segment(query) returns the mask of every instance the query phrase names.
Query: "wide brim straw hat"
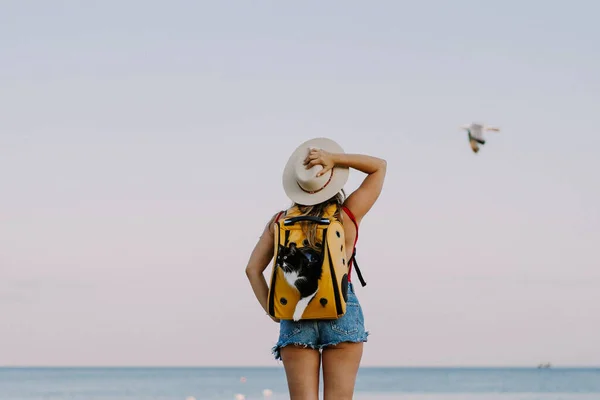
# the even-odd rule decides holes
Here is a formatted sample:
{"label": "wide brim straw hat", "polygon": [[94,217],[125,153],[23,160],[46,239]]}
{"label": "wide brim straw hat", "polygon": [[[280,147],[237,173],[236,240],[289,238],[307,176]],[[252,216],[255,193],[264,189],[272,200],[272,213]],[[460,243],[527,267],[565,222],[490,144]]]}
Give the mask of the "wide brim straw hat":
{"label": "wide brim straw hat", "polygon": [[333,140],[326,138],[314,138],[303,143],[292,153],[283,171],[283,185],[285,193],[291,200],[297,204],[309,206],[321,203],[326,201],[333,197],[342,190],[348,179],[349,175],[349,168],[345,167],[335,167],[320,177],[315,176],[324,168],[320,165],[316,165],[309,169],[304,165],[304,161],[311,149],[315,148],[324,150],[331,153],[342,153],[344,152],[341,146]]}

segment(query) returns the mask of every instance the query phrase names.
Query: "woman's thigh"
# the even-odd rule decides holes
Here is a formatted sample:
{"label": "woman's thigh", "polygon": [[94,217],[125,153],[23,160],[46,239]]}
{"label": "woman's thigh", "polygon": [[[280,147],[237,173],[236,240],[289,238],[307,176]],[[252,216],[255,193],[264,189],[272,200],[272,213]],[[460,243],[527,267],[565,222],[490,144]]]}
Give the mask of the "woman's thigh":
{"label": "woman's thigh", "polygon": [[289,391],[291,400],[318,400],[319,384],[319,377],[321,357],[319,350],[293,345],[289,345],[280,349],[281,358],[283,362],[288,384]]}
{"label": "woman's thigh", "polygon": [[324,400],[332,399],[339,400],[351,400],[353,396],[356,378],[363,352],[363,342],[354,343],[345,342],[337,345],[324,348],[322,352],[322,357],[324,388]]}

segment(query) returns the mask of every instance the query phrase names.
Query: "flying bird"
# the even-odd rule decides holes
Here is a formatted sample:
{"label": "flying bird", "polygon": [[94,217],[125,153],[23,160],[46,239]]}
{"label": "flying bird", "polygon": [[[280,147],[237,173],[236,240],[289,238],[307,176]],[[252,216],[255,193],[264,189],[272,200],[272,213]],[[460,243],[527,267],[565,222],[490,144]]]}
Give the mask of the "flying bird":
{"label": "flying bird", "polygon": [[484,145],[486,142],[483,137],[484,132],[489,131],[493,131],[497,132],[501,130],[497,127],[493,127],[478,123],[472,123],[467,125],[463,125],[459,128],[467,130],[468,137],[471,148],[474,153],[478,153],[480,149],[480,145]]}

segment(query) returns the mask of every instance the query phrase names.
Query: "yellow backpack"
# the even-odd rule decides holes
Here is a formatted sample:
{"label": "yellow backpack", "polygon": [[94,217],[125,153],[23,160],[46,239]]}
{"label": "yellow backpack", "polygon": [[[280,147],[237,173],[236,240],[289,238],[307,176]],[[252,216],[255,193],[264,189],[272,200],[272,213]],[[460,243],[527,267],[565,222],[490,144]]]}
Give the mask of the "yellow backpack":
{"label": "yellow backpack", "polygon": [[[346,260],[346,255],[344,229],[340,221],[335,217],[336,205],[330,205],[322,217],[302,216],[296,206],[289,210],[285,217],[276,222],[274,246],[274,257],[268,299],[268,312],[272,317],[285,320],[326,319],[336,319],[345,314],[348,288],[348,275],[350,260]],[[317,249],[309,247],[302,227],[303,223],[317,225]]]}

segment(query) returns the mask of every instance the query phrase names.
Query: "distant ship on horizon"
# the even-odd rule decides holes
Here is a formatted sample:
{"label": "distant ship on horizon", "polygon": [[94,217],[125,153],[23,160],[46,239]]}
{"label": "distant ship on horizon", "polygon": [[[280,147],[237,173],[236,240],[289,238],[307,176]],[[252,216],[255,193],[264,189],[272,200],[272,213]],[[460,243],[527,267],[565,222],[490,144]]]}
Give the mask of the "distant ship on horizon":
{"label": "distant ship on horizon", "polygon": [[547,363],[540,363],[537,368],[540,369],[547,369],[551,368],[551,365],[548,361]]}

